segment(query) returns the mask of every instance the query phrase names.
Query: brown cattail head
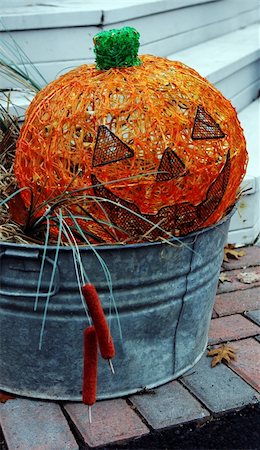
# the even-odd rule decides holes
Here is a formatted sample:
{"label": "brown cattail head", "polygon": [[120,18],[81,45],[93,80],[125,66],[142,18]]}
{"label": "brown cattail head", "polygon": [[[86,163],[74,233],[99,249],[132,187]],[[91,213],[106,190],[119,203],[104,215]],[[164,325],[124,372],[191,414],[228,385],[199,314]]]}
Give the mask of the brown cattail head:
{"label": "brown cattail head", "polygon": [[115,350],[112,338],[101,303],[94,285],[91,284],[87,284],[82,287],[82,291],[89,311],[91,317],[95,328],[98,340],[101,356],[105,359],[112,359],[115,355]]}
{"label": "brown cattail head", "polygon": [[82,398],[82,402],[90,406],[96,402],[97,380],[98,354],[98,344],[97,337],[94,326],[90,326],[84,330],[84,350],[83,373],[83,381]]}

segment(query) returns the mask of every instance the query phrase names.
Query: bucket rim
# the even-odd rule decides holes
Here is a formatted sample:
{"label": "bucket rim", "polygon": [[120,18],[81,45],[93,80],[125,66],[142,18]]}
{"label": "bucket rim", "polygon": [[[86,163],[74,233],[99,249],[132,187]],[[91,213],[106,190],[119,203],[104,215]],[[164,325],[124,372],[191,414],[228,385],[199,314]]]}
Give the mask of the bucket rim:
{"label": "bucket rim", "polygon": [[[181,237],[172,237],[169,242],[178,244],[184,242],[197,236],[205,233],[221,225],[230,219],[235,212],[237,208],[236,203],[229,212],[224,217],[214,224],[209,226],[210,227],[205,227]],[[144,242],[128,244],[122,244],[118,243],[102,245],[92,244],[94,248],[100,251],[105,251],[140,248],[157,246],[162,245],[167,245],[167,242],[157,241],[151,242]],[[12,242],[0,241],[0,246],[6,247],[36,250],[42,250],[46,247],[44,244],[21,244]],[[91,247],[87,245],[79,245],[79,250],[92,251]],[[65,251],[66,252],[71,251],[72,246],[61,246],[59,250],[61,252]],[[48,245],[47,247],[50,251],[56,249],[56,245]]]}

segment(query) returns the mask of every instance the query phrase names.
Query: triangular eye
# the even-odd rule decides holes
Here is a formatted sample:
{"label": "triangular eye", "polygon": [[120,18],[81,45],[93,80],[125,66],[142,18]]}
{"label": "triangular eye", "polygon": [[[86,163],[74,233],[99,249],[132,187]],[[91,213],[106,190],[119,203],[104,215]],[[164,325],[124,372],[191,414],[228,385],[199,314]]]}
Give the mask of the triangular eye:
{"label": "triangular eye", "polygon": [[192,137],[194,140],[203,139],[216,139],[225,137],[225,135],[218,124],[214,120],[205,110],[203,107],[199,106],[197,109],[194,125],[192,132]]}
{"label": "triangular eye", "polygon": [[133,157],[135,152],[123,142],[112,132],[105,126],[101,125],[98,129],[97,137],[95,145],[92,166],[95,167],[112,163],[121,160]]}
{"label": "triangular eye", "polygon": [[185,166],[183,162],[182,161],[172,149],[168,147],[163,153],[156,178],[156,181],[165,181],[178,177],[182,174],[183,174],[185,170]]}

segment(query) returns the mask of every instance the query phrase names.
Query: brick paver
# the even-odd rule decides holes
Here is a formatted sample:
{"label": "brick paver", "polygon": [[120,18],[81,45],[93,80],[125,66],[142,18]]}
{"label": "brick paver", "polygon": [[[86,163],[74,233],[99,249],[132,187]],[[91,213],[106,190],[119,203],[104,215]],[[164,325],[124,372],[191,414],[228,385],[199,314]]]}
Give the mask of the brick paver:
{"label": "brick paver", "polygon": [[63,449],[70,450],[76,450],[79,448],[71,432],[68,424],[59,406],[53,402],[47,402],[17,398],[0,405],[0,411],[1,423],[3,431],[7,444],[9,450],[59,450]]}
{"label": "brick paver", "polygon": [[150,394],[132,396],[130,399],[153,428],[158,429],[166,427],[193,420],[205,418],[210,416],[209,412],[204,408],[201,405],[179,382],[174,381],[158,388],[154,391],[154,395]]}
{"label": "brick paver", "polygon": [[87,444],[92,447],[104,445],[113,442],[121,441],[135,437],[139,437],[150,432],[146,426],[130,406],[122,399],[116,399],[118,400],[103,401],[97,402],[92,408],[92,424],[89,424],[88,415],[88,410],[87,406],[81,403],[69,403],[63,404],[66,410]]}
{"label": "brick paver", "polygon": [[[253,320],[256,324],[260,326],[260,309],[253,311],[249,311],[245,314],[249,319]],[[260,304],[259,305],[260,307]]]}
{"label": "brick paver", "polygon": [[218,316],[218,315],[215,309],[213,309],[212,313],[212,317],[210,318],[214,319],[212,318],[217,318]]}
{"label": "brick paver", "polygon": [[232,347],[236,350],[237,356],[237,360],[232,362],[231,366],[241,377],[257,390],[260,391],[260,345],[254,338],[249,338],[232,343]]}
{"label": "brick paver", "polygon": [[211,321],[209,332],[209,344],[213,344],[227,341],[243,339],[244,338],[254,336],[260,333],[260,327],[253,323],[249,320],[239,314],[213,319]]}
{"label": "brick paver", "polygon": [[257,403],[259,400],[259,396],[256,391],[252,388],[226,365],[220,364],[212,368],[211,365],[211,359],[205,355],[201,359],[181,380],[186,387],[198,398],[205,404],[208,409],[214,413],[218,413],[250,404]]}
{"label": "brick paver", "polygon": [[218,316],[222,316],[239,313],[246,311],[259,309],[260,305],[260,287],[255,287],[255,288],[234,292],[225,293],[217,295],[215,300],[214,309],[218,315]]}
{"label": "brick paver", "polygon": [[229,271],[228,270],[227,275],[231,282],[227,282],[220,283],[220,284],[218,288],[218,293],[222,293],[236,291],[250,289],[254,287],[260,286],[260,280],[249,284],[248,283],[244,283],[238,280],[237,276],[241,273],[247,272],[253,274],[260,275],[260,267],[252,267],[250,268],[241,269]]}
{"label": "brick paver", "polygon": [[237,269],[242,269],[246,267],[260,266],[260,251],[259,247],[255,246],[250,246],[252,247],[241,248],[243,249],[238,249],[239,252],[241,250],[245,252],[244,256],[239,258],[238,260],[230,258],[228,263],[223,262],[222,266],[225,271]]}

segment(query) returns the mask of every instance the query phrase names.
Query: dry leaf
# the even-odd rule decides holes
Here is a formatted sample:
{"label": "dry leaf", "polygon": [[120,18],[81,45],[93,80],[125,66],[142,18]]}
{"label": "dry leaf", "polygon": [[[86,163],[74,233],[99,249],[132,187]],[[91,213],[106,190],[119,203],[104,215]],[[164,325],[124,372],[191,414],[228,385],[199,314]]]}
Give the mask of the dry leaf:
{"label": "dry leaf", "polygon": [[237,250],[233,244],[227,244],[224,248],[224,257],[223,261],[225,262],[229,262],[229,259],[238,259],[246,254],[245,251],[241,250]]}
{"label": "dry leaf", "polygon": [[231,279],[227,276],[225,272],[222,272],[219,277],[219,281],[222,283],[227,282],[231,282]]}
{"label": "dry leaf", "polygon": [[237,275],[237,279],[241,282],[246,284],[250,284],[255,282],[260,281],[260,274],[255,272],[242,272]]}
{"label": "dry leaf", "polygon": [[220,364],[223,360],[225,361],[229,364],[232,360],[236,360],[235,351],[234,349],[226,344],[224,344],[220,346],[220,347],[212,349],[213,350],[208,351],[207,356],[213,356],[212,362],[211,363],[211,367],[215,367],[219,362]]}
{"label": "dry leaf", "polygon": [[14,400],[15,398],[14,396],[5,392],[1,391],[0,392],[0,403],[4,403],[9,400]]}

